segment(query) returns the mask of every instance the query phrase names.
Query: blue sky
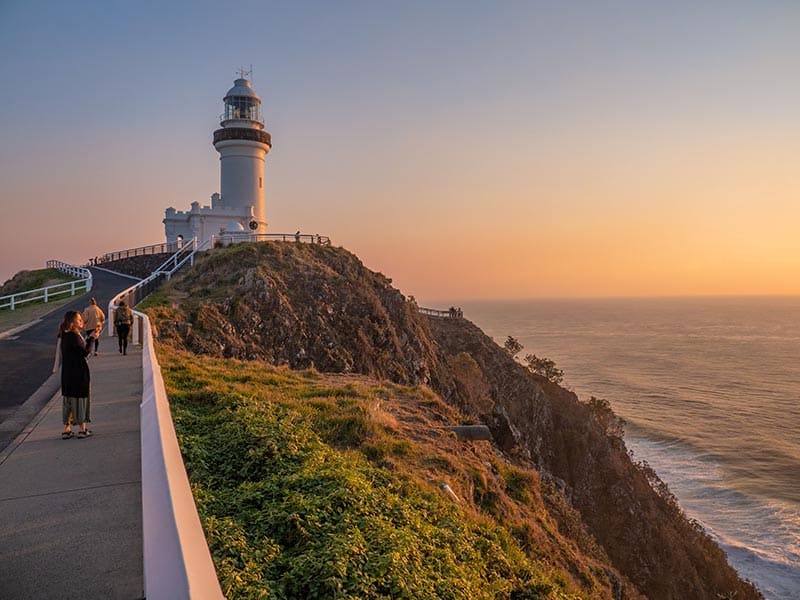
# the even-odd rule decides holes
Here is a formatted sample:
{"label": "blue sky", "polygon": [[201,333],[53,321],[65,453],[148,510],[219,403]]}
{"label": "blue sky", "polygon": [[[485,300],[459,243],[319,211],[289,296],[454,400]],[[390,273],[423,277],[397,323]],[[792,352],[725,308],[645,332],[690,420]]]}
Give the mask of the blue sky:
{"label": "blue sky", "polygon": [[359,254],[368,266],[392,276],[404,292],[432,299],[495,297],[724,293],[797,293],[800,252],[793,225],[798,217],[800,138],[800,4],[726,2],[650,4],[631,2],[250,2],[233,4],[197,2],[20,2],[0,0],[0,131],[0,177],[7,234],[0,245],[0,280],[52,257],[78,262],[100,252],[162,241],[164,207],[204,203],[219,186],[218,156],[209,142],[237,67],[250,65],[274,145],[265,167],[270,230],[319,232]]}

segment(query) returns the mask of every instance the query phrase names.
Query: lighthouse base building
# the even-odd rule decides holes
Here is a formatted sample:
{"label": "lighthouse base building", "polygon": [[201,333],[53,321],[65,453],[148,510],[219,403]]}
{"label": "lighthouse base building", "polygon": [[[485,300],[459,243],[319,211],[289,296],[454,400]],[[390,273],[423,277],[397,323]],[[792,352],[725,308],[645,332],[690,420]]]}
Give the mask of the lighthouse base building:
{"label": "lighthouse base building", "polygon": [[166,238],[168,243],[182,241],[188,241],[196,237],[199,243],[208,240],[213,236],[250,232],[250,224],[253,220],[253,210],[243,212],[240,207],[234,207],[226,206],[220,194],[216,193],[211,196],[211,204],[202,206],[197,201],[192,202],[188,211],[178,211],[172,207],[166,209],[164,221]]}
{"label": "lighthouse base building", "polygon": [[225,111],[221,117],[220,128],[214,132],[213,144],[220,156],[221,192],[211,195],[211,205],[201,206],[199,202],[193,202],[189,211],[177,211],[174,207],[166,208],[164,220],[166,239],[170,243],[190,240],[197,237],[198,242],[204,242],[217,235],[265,234],[267,229],[264,183],[264,170],[265,158],[272,146],[270,134],[264,130],[264,123],[261,116],[261,101],[242,72],[242,77],[236,80],[224,98]]}

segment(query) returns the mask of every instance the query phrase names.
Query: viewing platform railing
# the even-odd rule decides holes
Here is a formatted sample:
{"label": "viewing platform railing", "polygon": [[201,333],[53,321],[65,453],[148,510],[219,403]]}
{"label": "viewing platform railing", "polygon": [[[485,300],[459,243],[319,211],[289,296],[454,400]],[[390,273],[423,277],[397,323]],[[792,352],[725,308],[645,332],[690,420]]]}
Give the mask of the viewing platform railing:
{"label": "viewing platform railing", "polygon": [[248,242],[274,241],[293,242],[315,244],[326,246],[330,246],[331,242],[329,237],[316,234],[280,233],[258,234],[243,232],[238,233],[214,235],[211,239],[211,247],[215,247],[219,245],[227,245],[235,243]]}
{"label": "viewing platform railing", "polygon": [[188,241],[179,241],[175,242],[156,244],[129,249],[108,253],[89,259],[88,264],[92,266],[132,257],[168,253],[173,253],[192,242]]}
{"label": "viewing platform railing", "polygon": [[92,290],[92,274],[88,269],[69,264],[56,260],[50,260],[45,264],[49,268],[53,268],[77,278],[75,280],[4,296],[0,297],[0,310],[5,309],[14,310],[23,304],[40,300],[46,303],[66,295],[74,296],[78,293],[84,293]]}
{"label": "viewing platform railing", "polygon": [[420,313],[430,317],[439,318],[453,318],[451,319],[463,318],[463,311],[459,308],[451,308],[448,310],[444,310],[422,307],[418,307],[419,314]]}

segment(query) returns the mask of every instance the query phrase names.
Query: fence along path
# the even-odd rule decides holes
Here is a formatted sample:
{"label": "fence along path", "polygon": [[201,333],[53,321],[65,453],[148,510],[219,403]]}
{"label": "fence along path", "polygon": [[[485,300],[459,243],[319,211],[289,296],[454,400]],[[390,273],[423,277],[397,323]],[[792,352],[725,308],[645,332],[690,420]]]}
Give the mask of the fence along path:
{"label": "fence along path", "polygon": [[88,269],[55,260],[49,260],[46,264],[47,268],[53,268],[77,278],[75,280],[4,296],[0,297],[0,309],[14,310],[23,304],[30,302],[41,300],[46,303],[66,295],[74,296],[78,293],[84,293],[92,290],[92,274]]}
{"label": "fence along path", "polygon": [[155,244],[128,249],[108,253],[98,256],[89,259],[88,264],[93,266],[126,258],[156,254],[173,253],[179,250],[185,245],[191,244],[191,241],[184,242],[179,240],[178,242],[165,243]]}
{"label": "fence along path", "polygon": [[[271,241],[291,241],[325,245],[331,245],[330,237],[317,234],[283,233],[255,234],[247,232],[239,233],[224,233],[212,236],[206,247],[214,247],[217,242],[226,245],[233,243]],[[107,253],[89,259],[88,264],[93,266],[126,258],[156,254],[175,253],[188,246],[197,246],[197,238],[186,240],[149,245]]]}
{"label": "fence along path", "polygon": [[[145,598],[200,598],[218,600],[224,598],[197,512],[171,417],[168,399],[155,352],[151,328],[147,314],[133,310],[135,322],[132,328],[135,342],[142,343],[142,370],[143,384],[140,409],[141,433],[141,487]],[[196,253],[210,244],[198,244],[194,239],[178,250],[146,279],[117,294],[108,304],[109,319],[111,323],[121,300],[133,307],[182,267],[193,263]]]}

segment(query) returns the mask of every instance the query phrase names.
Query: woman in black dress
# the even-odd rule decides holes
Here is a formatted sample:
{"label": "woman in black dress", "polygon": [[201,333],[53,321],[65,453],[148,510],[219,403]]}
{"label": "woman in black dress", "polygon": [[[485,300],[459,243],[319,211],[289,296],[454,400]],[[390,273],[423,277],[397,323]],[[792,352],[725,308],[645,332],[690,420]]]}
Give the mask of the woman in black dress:
{"label": "woman in black dress", "polygon": [[61,383],[63,400],[62,409],[62,418],[65,428],[61,439],[68,439],[73,437],[72,424],[77,422],[80,426],[78,438],[90,437],[92,433],[87,427],[87,423],[91,421],[90,416],[90,373],[86,357],[90,352],[90,346],[97,332],[91,333],[85,341],[82,335],[83,321],[81,313],[76,311],[68,311],[60,327],[60,339],[62,362]]}

